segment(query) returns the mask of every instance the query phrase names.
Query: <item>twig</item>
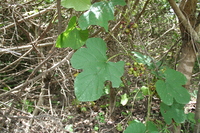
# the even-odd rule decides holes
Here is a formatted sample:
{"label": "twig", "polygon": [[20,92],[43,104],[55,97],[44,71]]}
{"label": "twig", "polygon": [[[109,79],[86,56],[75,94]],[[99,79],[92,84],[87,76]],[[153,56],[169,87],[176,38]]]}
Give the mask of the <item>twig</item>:
{"label": "twig", "polygon": [[137,5],[139,4],[139,0],[135,0],[133,7],[131,7],[133,11],[134,10],[135,10]]}
{"label": "twig", "polygon": [[193,38],[195,42],[200,42],[200,38],[197,33],[194,29],[189,21],[188,21],[179,8],[176,4],[177,3],[173,0],[168,0],[168,1],[176,14],[180,21],[184,26],[190,34],[192,38]]}
{"label": "twig", "polygon": [[137,23],[139,19],[145,11],[148,4],[150,0],[147,0],[145,3],[145,4],[142,10],[137,16],[135,20],[135,23]]}
{"label": "twig", "polygon": [[62,30],[62,21],[61,8],[61,0],[57,0],[57,5],[58,19],[58,34],[61,34]]}
{"label": "twig", "polygon": [[[57,4],[54,4],[49,7],[39,12],[24,18],[19,20],[18,23],[21,23],[27,20],[41,15],[42,14],[43,14],[49,11],[49,10],[53,10],[53,7]],[[3,31],[13,27],[14,25],[15,27],[15,23],[12,23],[12,24],[5,26],[1,28],[0,27],[0,31]]]}
{"label": "twig", "polygon": [[[53,55],[55,51],[55,47],[54,45],[49,52],[46,59],[43,60],[33,71],[30,75],[28,79],[27,79],[28,81],[31,77],[32,79],[32,77],[37,71],[38,70],[40,69],[45,62],[49,60],[52,55]],[[42,38],[46,31],[49,30],[49,29],[54,21],[56,20],[54,19],[52,19],[51,23],[50,23],[43,33],[42,32],[41,36],[39,36],[36,40],[36,41]],[[55,43],[53,44],[55,45]]]}
{"label": "twig", "polygon": [[[10,53],[12,54],[19,55],[23,55],[20,53],[16,51],[25,50],[32,48],[32,45],[23,45],[25,46],[20,46],[9,48],[0,48],[0,54]],[[44,47],[51,46],[55,43],[53,42],[50,42],[46,43],[38,44],[37,47]]]}
{"label": "twig", "polygon": [[[41,91],[39,98],[39,99],[35,108],[33,111],[33,114],[31,115],[35,116],[38,115],[40,109],[38,108],[41,107],[43,104],[44,103],[43,99],[44,101],[43,96],[45,93],[45,88],[42,88]],[[32,125],[34,119],[32,117],[30,121],[29,120],[29,125],[27,126],[26,131],[30,132],[29,131],[29,130]]]}
{"label": "twig", "polygon": [[34,49],[32,48],[30,49],[19,58],[7,66],[1,69],[0,68],[0,73],[4,73],[12,70],[16,68],[14,67],[10,68],[12,69],[6,70],[6,69],[17,63],[28,54]]}
{"label": "twig", "polygon": [[169,32],[170,32],[170,31],[175,29],[175,25],[173,25],[172,28],[171,28],[165,32],[158,38],[153,41],[144,47],[152,46],[151,45],[156,42],[164,36]]}
{"label": "twig", "polygon": [[58,118],[51,115],[43,115],[31,116],[33,115],[25,116],[15,116],[9,115],[5,117],[8,117],[6,118],[20,119],[31,119],[29,118],[33,119],[37,119],[39,118],[48,117],[54,119],[58,119]]}
{"label": "twig", "polygon": [[111,34],[112,33],[117,29],[120,27],[121,21],[123,19],[120,19],[117,24],[116,23],[114,27],[113,27],[109,33],[111,33],[109,34],[107,35],[104,40],[106,40],[106,41],[110,39],[110,36],[113,36]]}
{"label": "twig", "polygon": [[[31,114],[23,111],[16,108],[12,107],[12,109],[27,115],[31,115]],[[7,107],[11,108],[11,106],[6,104],[7,103],[4,103],[0,101],[0,105],[1,104]],[[6,115],[6,117],[7,117],[7,116]]]}
{"label": "twig", "polygon": [[6,92],[2,94],[0,94],[0,97],[5,96],[11,93],[15,93],[19,92],[20,89],[25,89],[25,87],[31,83],[35,82],[36,81],[42,77],[43,76],[57,68],[57,67],[61,65],[65,62],[69,60],[74,52],[75,51],[71,51],[66,57],[59,62],[55,64],[50,68],[42,73],[41,73],[37,76],[32,79],[29,80],[24,83],[21,84],[17,86],[11,90]]}
{"label": "twig", "polygon": [[180,42],[181,38],[177,40],[167,51],[168,52],[164,52],[166,53],[157,61],[160,61],[165,58],[170,51],[176,46],[178,46],[176,45]]}

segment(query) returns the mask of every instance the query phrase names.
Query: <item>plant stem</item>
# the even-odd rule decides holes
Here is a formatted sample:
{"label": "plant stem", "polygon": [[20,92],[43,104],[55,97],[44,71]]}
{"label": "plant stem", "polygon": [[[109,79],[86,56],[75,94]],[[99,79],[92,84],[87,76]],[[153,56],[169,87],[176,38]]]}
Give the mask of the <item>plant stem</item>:
{"label": "plant stem", "polygon": [[107,62],[116,57],[120,55],[123,55],[123,53],[119,53],[119,54],[114,55],[107,60],[106,62]]}

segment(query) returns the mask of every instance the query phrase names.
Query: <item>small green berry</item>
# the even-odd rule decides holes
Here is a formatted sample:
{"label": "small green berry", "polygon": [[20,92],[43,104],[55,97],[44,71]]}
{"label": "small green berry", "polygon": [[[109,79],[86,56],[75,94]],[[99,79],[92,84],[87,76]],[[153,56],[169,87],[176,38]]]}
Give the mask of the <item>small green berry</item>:
{"label": "small green berry", "polygon": [[127,62],[126,65],[129,66],[131,65],[130,62]]}
{"label": "small green berry", "polygon": [[129,70],[132,71],[135,69],[131,67]]}
{"label": "small green berry", "polygon": [[129,73],[130,75],[134,73],[132,71],[128,71],[128,75]]}

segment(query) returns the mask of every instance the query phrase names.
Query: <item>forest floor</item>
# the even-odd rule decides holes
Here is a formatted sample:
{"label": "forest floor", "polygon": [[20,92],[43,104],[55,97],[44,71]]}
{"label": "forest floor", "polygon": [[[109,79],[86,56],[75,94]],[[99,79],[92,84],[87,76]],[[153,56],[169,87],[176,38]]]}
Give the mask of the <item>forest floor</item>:
{"label": "forest floor", "polygon": [[[128,81],[131,83],[127,88],[131,93],[127,93],[128,97],[128,101],[124,106],[120,103],[122,95],[126,94],[122,87],[116,90],[115,102],[111,103],[115,106],[110,109],[110,98],[107,93],[99,99],[93,102],[81,102],[76,99],[74,92],[74,80],[78,70],[74,70],[71,66],[70,59],[65,59],[72,50],[68,48],[64,48],[58,49],[53,46],[56,42],[58,35],[58,28],[56,2],[52,0],[32,0],[28,2],[17,0],[12,1],[6,0],[1,0],[0,35],[0,128],[0,133],[93,133],[122,133],[126,128],[130,121],[137,120],[143,122],[147,119],[155,123],[159,130],[165,131],[170,125],[166,125],[160,113],[159,105],[160,101],[156,94],[151,98],[152,102],[148,103],[149,96],[136,95],[138,90],[142,87],[142,82],[147,86],[147,76],[140,79],[130,76]],[[150,56],[157,57],[163,55],[163,51],[170,48],[169,55],[165,54],[168,62],[163,62],[173,68],[176,64],[176,56],[180,49],[170,46],[176,44],[177,35],[173,38],[174,32],[178,33],[177,31],[167,32],[172,25],[168,18],[163,17],[150,16],[159,13],[155,9],[161,5],[151,4],[152,9],[148,9],[147,18],[143,17],[140,26],[138,30],[134,29],[128,33],[124,32],[125,29],[118,28],[112,33],[107,33],[98,26],[93,26],[90,30],[95,33],[94,36],[104,38],[108,46],[108,53],[114,49],[114,55],[119,53],[117,49],[117,43],[109,34],[113,34],[124,48],[131,51],[140,51],[147,44]],[[192,99],[186,106],[186,113],[195,112],[196,94],[198,87],[197,85],[200,80],[199,73],[192,78],[191,93]],[[64,31],[67,26],[67,23],[72,16],[80,16],[81,12],[75,12],[74,10],[62,8],[62,27]],[[115,13],[117,21],[108,23],[112,30],[121,20],[130,21],[132,17],[124,19],[122,13]],[[185,132],[189,133],[193,126],[191,122],[186,122],[181,126]],[[58,67],[53,66],[64,60],[66,61]],[[166,19],[168,21],[152,20],[156,18]],[[118,11],[129,10],[125,8],[119,7]],[[127,61],[128,59],[123,57],[119,60]],[[53,48],[55,54],[49,54]],[[54,67],[50,72],[47,70]],[[198,67],[195,72],[199,71]],[[152,43],[152,47],[148,45]],[[150,21],[154,22],[152,25]],[[154,78],[148,77],[150,79]]]}
{"label": "forest floor", "polygon": [[[147,96],[142,99],[131,100],[124,106],[120,104],[120,95],[116,95],[116,101],[114,111],[110,113],[109,108],[109,96],[105,95],[98,100],[93,102],[80,102],[75,99],[73,95],[73,91],[66,93],[71,93],[71,98],[64,97],[63,92],[57,89],[52,91],[50,95],[45,95],[43,100],[44,100],[43,106],[39,107],[39,112],[37,116],[32,116],[32,112],[34,111],[34,107],[37,107],[35,102],[31,102],[27,100],[26,104],[20,104],[18,100],[21,99],[11,95],[3,99],[0,98],[1,103],[0,120],[0,133],[22,133],[26,132],[35,133],[92,133],[122,133],[125,129],[130,121],[134,120],[138,120],[144,122],[147,116],[147,112],[148,108],[147,103]],[[166,127],[160,113],[159,108],[160,99],[155,96],[152,98],[151,107],[150,120],[154,122],[160,128]],[[196,98],[192,96],[192,99],[189,104],[186,105],[186,112],[194,112],[195,108]],[[191,123],[187,123],[182,127],[185,131],[189,131],[191,127]],[[14,99],[16,100],[12,105],[5,104],[8,99]],[[29,94],[29,98],[34,99],[34,96],[38,95],[36,90],[34,93]],[[21,96],[28,95],[21,92]],[[2,104],[4,100],[6,102],[3,104]],[[21,105],[27,105],[25,106],[21,107]],[[13,104],[17,103],[18,105]]]}

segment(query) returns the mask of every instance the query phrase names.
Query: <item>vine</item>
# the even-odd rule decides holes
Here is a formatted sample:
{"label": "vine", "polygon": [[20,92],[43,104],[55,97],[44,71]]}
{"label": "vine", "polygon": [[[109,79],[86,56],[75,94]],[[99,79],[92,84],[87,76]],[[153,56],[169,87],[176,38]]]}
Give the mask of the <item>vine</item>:
{"label": "vine", "polygon": [[[62,48],[66,47],[70,47],[75,50],[77,50],[72,57],[71,60],[72,67],[76,69],[81,69],[84,71],[77,75],[74,84],[76,98],[80,101],[94,101],[100,98],[104,93],[104,83],[108,80],[112,82],[112,87],[118,88],[122,82],[121,78],[124,72],[124,61],[114,62],[110,62],[109,60],[116,56],[121,54],[114,55],[108,59],[106,53],[107,48],[104,40],[100,38],[89,38],[89,32],[88,27],[92,25],[97,25],[103,27],[108,33],[108,20],[114,20],[114,6],[119,5],[123,6],[126,4],[124,0],[115,0],[96,2],[91,5],[90,0],[78,0],[74,1],[68,0],[63,0],[62,5],[67,8],[73,8],[77,11],[87,11],[82,14],[77,20],[76,16],[72,17],[69,22],[66,30],[57,37],[56,47]],[[129,55],[126,50],[126,54],[134,59],[135,63],[133,64],[127,63],[128,66],[130,66],[128,73],[132,74],[136,77],[140,76],[148,69],[155,77],[156,81],[152,84],[157,88],[152,90],[150,87],[145,87],[141,88],[143,95],[149,96],[148,101],[149,105],[148,112],[145,124],[135,120],[131,122],[125,131],[125,133],[129,133],[133,131],[133,130],[137,133],[143,133],[147,132],[158,133],[158,130],[154,124],[149,119],[151,106],[150,108],[151,99],[156,93],[161,100],[160,109],[162,115],[166,123],[170,124],[174,122],[179,123],[183,123],[186,119],[186,115],[184,112],[184,105],[190,101],[190,96],[186,89],[182,87],[186,82],[185,76],[181,73],[172,69],[168,68],[164,66],[160,67],[161,63],[147,56],[137,52],[133,51]],[[122,104],[124,105],[128,102],[127,95],[122,95]],[[85,44],[86,44],[84,48],[80,48]]]}

